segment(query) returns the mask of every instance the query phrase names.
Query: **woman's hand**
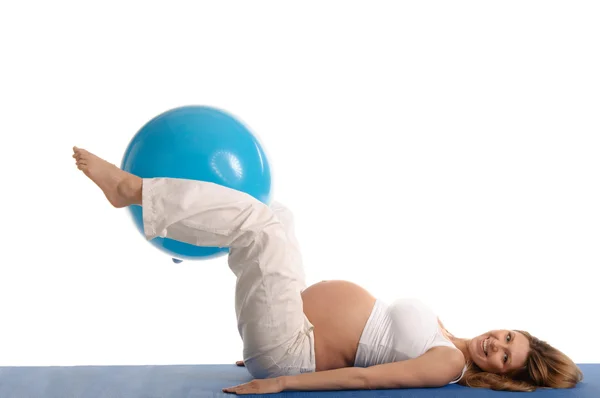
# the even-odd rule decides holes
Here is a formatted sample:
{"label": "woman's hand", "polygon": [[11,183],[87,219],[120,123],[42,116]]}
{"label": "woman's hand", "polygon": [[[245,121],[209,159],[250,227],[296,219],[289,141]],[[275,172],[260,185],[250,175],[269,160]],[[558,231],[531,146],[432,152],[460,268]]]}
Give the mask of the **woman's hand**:
{"label": "woman's hand", "polygon": [[281,378],[268,378],[266,379],[255,379],[250,382],[233,387],[225,388],[222,391],[226,393],[232,393],[241,395],[244,394],[261,394],[278,393],[283,391],[283,384]]}
{"label": "woman's hand", "polygon": [[243,360],[239,360],[241,361],[236,361],[236,365],[241,367],[245,366],[245,364]]}

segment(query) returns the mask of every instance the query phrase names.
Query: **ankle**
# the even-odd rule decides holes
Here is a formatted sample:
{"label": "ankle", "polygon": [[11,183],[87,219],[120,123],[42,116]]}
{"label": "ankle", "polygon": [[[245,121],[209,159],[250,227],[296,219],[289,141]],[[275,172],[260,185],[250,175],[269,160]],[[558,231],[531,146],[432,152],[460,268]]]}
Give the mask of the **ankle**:
{"label": "ankle", "polygon": [[119,194],[131,204],[140,205],[142,204],[142,178],[132,175],[130,175],[123,179],[118,185],[117,189]]}

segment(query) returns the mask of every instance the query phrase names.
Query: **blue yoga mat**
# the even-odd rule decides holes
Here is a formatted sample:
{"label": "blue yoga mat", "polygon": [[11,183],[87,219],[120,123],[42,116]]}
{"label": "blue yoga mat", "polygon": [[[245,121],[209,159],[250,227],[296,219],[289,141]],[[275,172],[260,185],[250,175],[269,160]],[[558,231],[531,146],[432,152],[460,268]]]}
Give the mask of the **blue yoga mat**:
{"label": "blue yoga mat", "polygon": [[[235,397],[235,395],[222,393],[222,388],[240,384],[252,380],[245,368],[232,365],[150,365],[146,366],[83,366],[61,367],[0,367],[0,398],[176,398]],[[499,392],[481,389],[473,389],[455,385],[449,385],[441,388],[392,390],[299,392],[293,391],[264,395],[274,398],[278,396],[311,398],[322,397],[331,397],[352,398],[356,397],[417,398],[441,398],[466,397],[497,398],[522,396],[522,393]],[[600,398],[600,364],[580,364],[585,379],[578,387],[568,390],[538,390],[525,396],[534,398],[555,397]]]}

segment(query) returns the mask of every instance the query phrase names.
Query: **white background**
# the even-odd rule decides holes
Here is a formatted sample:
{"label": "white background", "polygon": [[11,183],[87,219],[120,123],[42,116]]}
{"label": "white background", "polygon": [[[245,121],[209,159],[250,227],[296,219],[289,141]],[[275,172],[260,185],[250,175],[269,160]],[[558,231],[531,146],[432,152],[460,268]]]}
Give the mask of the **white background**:
{"label": "white background", "polygon": [[0,8],[0,124],[1,144],[0,365],[177,364],[231,363],[241,358],[242,343],[236,328],[233,300],[235,280],[224,259],[178,264],[146,242],[133,226],[126,209],[112,209],[102,194],[74,165],[70,149],[77,144],[119,165],[129,140],[146,121],[169,108],[191,104],[217,106],[236,115],[262,139],[273,167],[275,198],[294,210],[309,283],[340,278],[359,283],[381,299],[417,296],[433,306],[452,333],[468,338],[495,328],[523,328],[568,353],[576,362],[600,362],[600,345],[593,342],[599,326],[597,269],[600,262],[600,95],[600,6],[595,2],[544,1],[366,2],[239,2],[12,2]]}

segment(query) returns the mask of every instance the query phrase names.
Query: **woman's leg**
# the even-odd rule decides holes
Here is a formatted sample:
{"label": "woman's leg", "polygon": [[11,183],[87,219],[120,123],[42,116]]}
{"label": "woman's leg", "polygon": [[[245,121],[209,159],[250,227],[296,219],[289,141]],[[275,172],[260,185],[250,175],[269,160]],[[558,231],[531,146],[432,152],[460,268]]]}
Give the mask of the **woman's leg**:
{"label": "woman's leg", "polygon": [[314,365],[314,352],[299,352],[314,349],[312,345],[312,326],[304,315],[300,292],[305,288],[301,256],[290,224],[287,228],[280,220],[287,219],[291,225],[291,212],[277,202],[271,208],[247,194],[216,184],[192,180],[164,178],[140,179],[93,155],[86,151],[74,149],[78,165],[103,191],[112,204],[119,207],[135,204],[142,205],[143,210],[144,232],[147,238],[163,237],[201,246],[230,247],[228,262],[237,279],[236,283],[235,306],[238,323],[238,329],[244,343],[244,357],[248,370],[256,377],[269,377],[282,371],[280,366],[289,352],[301,358],[292,364],[300,363],[303,370]]}
{"label": "woman's leg", "polygon": [[302,292],[306,287],[305,275],[303,261],[299,244],[295,232],[295,222],[293,214],[286,206],[279,202],[273,201],[270,206],[270,207],[284,227],[288,239],[291,245],[291,249],[295,257],[293,264],[297,265],[295,272],[300,282],[299,286]]}

